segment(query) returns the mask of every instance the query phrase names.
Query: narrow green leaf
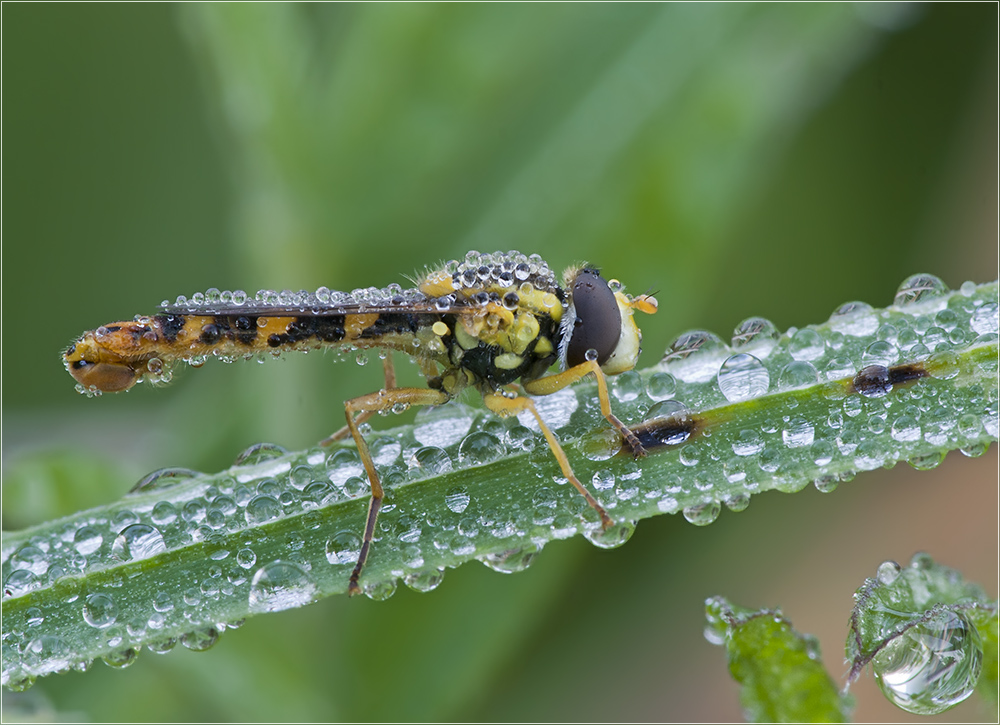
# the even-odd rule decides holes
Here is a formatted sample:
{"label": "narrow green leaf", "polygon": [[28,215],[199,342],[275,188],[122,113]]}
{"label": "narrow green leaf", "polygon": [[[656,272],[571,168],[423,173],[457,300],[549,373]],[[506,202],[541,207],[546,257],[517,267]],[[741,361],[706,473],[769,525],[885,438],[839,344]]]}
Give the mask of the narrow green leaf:
{"label": "narrow green leaf", "polygon": [[815,637],[798,633],[778,610],[752,610],[734,606],[721,596],[706,600],[706,639],[726,648],[730,671],[734,679],[742,685],[740,695],[747,719],[753,722],[848,722],[852,703],[850,698],[842,695],[821,663],[818,642]]}
{"label": "narrow green leaf", "polygon": [[[598,547],[624,544],[638,519],[682,511],[691,523],[710,524],[724,505],[737,512],[747,507],[751,495],[769,490],[796,492],[812,482],[825,492],[862,471],[908,459],[920,469],[936,465],[949,449],[979,456],[997,436],[997,282],[950,292],[934,276],[917,275],[904,281],[892,306],[879,311],[859,302],[841,306],[827,322],[779,335],[768,321],[754,318],[737,328],[731,347],[709,333],[690,333],[678,339],[657,366],[616,376],[611,386],[614,411],[643,437],[651,454],[637,461],[624,454],[600,415],[594,384],[581,384],[538,400],[538,408],[563,440],[574,470],[620,525],[603,533],[590,506],[563,481],[550,451],[528,420],[499,418],[457,403],[418,413],[416,424],[368,437],[388,492],[362,583],[372,599],[390,597],[400,579],[419,592],[437,587],[445,570],[476,558],[498,571],[520,571],[548,542],[582,533]],[[355,449],[346,444],[290,453],[276,446],[260,446],[243,453],[232,468],[213,475],[171,469],[150,476],[137,491],[114,503],[3,536],[3,683],[24,688],[37,676],[81,666],[97,658],[128,665],[143,645],[160,651],[180,643],[196,649],[213,645],[223,631],[250,615],[295,607],[344,591],[357,554],[369,490]]]}
{"label": "narrow green leaf", "polygon": [[978,585],[965,582],[958,571],[936,563],[927,554],[916,554],[906,568],[888,560],[880,565],[875,577],[867,580],[856,593],[846,651],[851,667],[849,682],[855,680],[866,665],[871,664],[877,682],[889,701],[906,711],[926,715],[938,714],[964,701],[973,691],[982,677],[992,681],[984,684],[986,697],[996,702],[998,602],[989,598]]}

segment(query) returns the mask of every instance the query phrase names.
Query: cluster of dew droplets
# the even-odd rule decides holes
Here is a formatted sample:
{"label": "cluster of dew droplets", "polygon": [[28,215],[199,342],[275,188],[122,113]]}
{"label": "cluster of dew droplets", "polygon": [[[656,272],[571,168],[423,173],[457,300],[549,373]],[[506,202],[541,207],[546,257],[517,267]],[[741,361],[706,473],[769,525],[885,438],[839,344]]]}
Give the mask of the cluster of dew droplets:
{"label": "cluster of dew droplets", "polygon": [[[943,712],[968,698],[978,682],[983,667],[983,644],[978,629],[960,608],[933,606],[921,617],[891,634],[875,653],[871,663],[877,683],[887,698],[900,708],[916,714],[931,715]],[[926,554],[916,554],[906,569],[891,561],[883,562],[878,568],[875,581],[882,586],[892,611],[928,596],[933,587],[924,577],[936,565]]]}
{"label": "cluster of dew droplets", "polygon": [[[686,504],[668,488],[659,502],[660,511],[681,511],[692,524],[711,523],[724,505],[733,510],[745,509],[749,496],[767,485],[789,492],[798,491],[811,476],[818,491],[829,492],[857,471],[875,469],[904,457],[918,468],[934,467],[943,457],[943,453],[924,454],[927,445],[954,445],[967,455],[981,455],[989,444],[986,436],[997,437],[997,395],[993,388],[984,389],[985,407],[965,410],[964,398],[950,388],[917,385],[893,389],[890,368],[903,362],[926,362],[932,378],[947,380],[958,374],[957,351],[997,340],[997,297],[969,282],[953,293],[935,276],[923,274],[908,277],[897,290],[893,305],[880,311],[861,301],[840,305],[825,324],[779,332],[773,322],[755,316],[738,324],[728,345],[709,331],[691,331],[675,339],[647,381],[647,396],[652,402],[645,419],[683,416],[685,410],[707,410],[764,396],[819,385],[828,401],[828,414],[822,422],[798,411],[799,397],[785,396],[785,411],[762,423],[741,428],[735,419],[729,433],[690,441],[676,453],[681,463],[699,471],[677,492],[704,491],[701,501]],[[852,395],[833,382],[855,380],[857,393]],[[984,363],[984,372],[995,372],[996,361]],[[719,464],[714,475],[708,461]],[[686,442],[680,437],[665,444]]]}

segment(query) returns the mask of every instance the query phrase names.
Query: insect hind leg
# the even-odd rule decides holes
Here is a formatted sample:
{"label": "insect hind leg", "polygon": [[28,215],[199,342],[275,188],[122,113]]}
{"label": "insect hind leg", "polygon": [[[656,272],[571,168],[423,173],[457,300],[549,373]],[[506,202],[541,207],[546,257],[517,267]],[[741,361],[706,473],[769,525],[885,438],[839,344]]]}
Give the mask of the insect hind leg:
{"label": "insect hind leg", "polygon": [[395,388],[382,390],[346,401],[345,408],[347,427],[357,446],[360,458],[368,476],[371,489],[371,494],[362,544],[357,562],[349,581],[348,594],[352,596],[360,592],[359,579],[370,549],[374,535],[374,531],[384,495],[384,491],[366,442],[359,429],[359,421],[375,413],[392,411],[396,406],[431,405],[443,404],[449,400],[449,396],[442,391],[425,388]]}

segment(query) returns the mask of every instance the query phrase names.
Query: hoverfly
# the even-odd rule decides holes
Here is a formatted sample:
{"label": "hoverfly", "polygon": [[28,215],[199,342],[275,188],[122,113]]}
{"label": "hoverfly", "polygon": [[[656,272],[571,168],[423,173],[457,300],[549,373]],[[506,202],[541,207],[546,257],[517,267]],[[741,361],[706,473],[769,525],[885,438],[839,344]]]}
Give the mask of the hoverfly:
{"label": "hoverfly", "polygon": [[[504,417],[528,410],[536,420],[562,472],[596,512],[605,530],[614,524],[605,510],[574,474],[559,441],[540,416],[531,398],[520,395],[509,387],[519,381],[521,390],[530,395],[552,394],[590,374],[596,377],[601,411],[635,457],[646,454],[638,439],[612,412],[605,377],[633,369],[640,351],[641,334],[632,316],[635,311],[652,314],[658,305],[651,295],[627,296],[617,281],[606,281],[595,268],[583,265],[567,269],[560,285],[542,258],[513,252],[488,254],[469,252],[463,261],[452,261],[423,274],[411,290],[395,285],[343,293],[321,288],[313,292],[260,292],[256,296],[215,290],[163,304],[157,314],[104,325],[81,336],[64,354],[65,367],[78,382],[78,391],[91,395],[127,390],[140,381],[168,381],[172,362],[201,362],[209,356],[231,359],[253,357],[261,353],[334,347],[404,352],[415,359],[428,387],[397,387],[391,354],[384,358],[385,386],[380,390],[345,401],[346,426],[321,442],[325,445],[350,435],[354,439],[370,485],[371,495],[359,558],[349,580],[349,595],[360,591],[359,580],[371,546],[384,491],[359,425],[374,414],[448,402],[466,388],[479,390],[489,410]],[[557,362],[560,371],[544,374]]]}

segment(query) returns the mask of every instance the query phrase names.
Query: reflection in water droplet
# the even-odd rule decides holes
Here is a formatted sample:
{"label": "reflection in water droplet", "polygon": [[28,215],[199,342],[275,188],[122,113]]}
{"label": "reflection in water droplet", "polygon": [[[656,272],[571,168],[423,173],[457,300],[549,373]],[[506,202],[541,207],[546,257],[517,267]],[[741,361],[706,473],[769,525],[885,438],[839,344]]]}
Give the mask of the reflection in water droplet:
{"label": "reflection in water droplet", "polygon": [[505,453],[504,446],[496,436],[484,431],[477,431],[463,439],[459,448],[459,460],[468,465],[484,465],[497,459]]}
{"label": "reflection in water droplet", "polygon": [[825,351],[825,342],[822,336],[813,329],[804,328],[795,332],[788,344],[788,351],[796,361],[812,361],[821,357]]}
{"label": "reflection in water droplet", "polygon": [[360,536],[350,531],[344,530],[333,535],[326,543],[326,558],[332,565],[353,565],[357,562],[362,542]]}
{"label": "reflection in water droplet", "polygon": [[248,524],[260,524],[279,517],[282,512],[282,507],[276,499],[268,495],[259,495],[248,501],[245,512],[245,518]]}
{"label": "reflection in water droplet", "polygon": [[83,555],[88,555],[93,553],[99,549],[103,542],[103,536],[99,530],[93,526],[85,525],[76,531],[73,544],[77,551]]}
{"label": "reflection in water droplet", "polygon": [[631,521],[615,522],[609,530],[604,530],[601,526],[589,527],[584,531],[584,535],[591,543],[600,548],[605,549],[617,548],[627,542],[631,537],[635,530],[635,522]]}
{"label": "reflection in water droplet", "polygon": [[166,551],[166,546],[160,531],[153,527],[145,524],[134,524],[125,528],[114,540],[111,551],[112,557],[121,561],[140,560],[154,556]]}
{"label": "reflection in water droplet", "polygon": [[716,520],[721,512],[721,504],[714,501],[688,506],[683,509],[683,514],[686,520],[691,523],[698,526],[704,526],[710,524]]}
{"label": "reflection in water droplet", "polygon": [[865,302],[848,302],[838,308],[830,317],[830,328],[845,335],[856,336],[867,336],[873,334],[878,329],[878,318],[873,308]]}
{"label": "reflection in water droplet", "polygon": [[112,598],[106,594],[96,593],[88,596],[83,607],[83,616],[88,625],[97,628],[105,628],[114,624],[117,618],[117,607]]}
{"label": "reflection in water droplet", "polygon": [[530,544],[523,547],[486,555],[478,559],[486,566],[495,571],[502,573],[515,573],[527,569],[541,550],[539,546]]}
{"label": "reflection in water droplet", "polygon": [[445,497],[445,501],[448,508],[453,512],[459,514],[465,511],[468,506],[470,501],[470,497],[467,491],[463,487],[457,486],[448,491]]}
{"label": "reflection in water droplet", "polygon": [[287,454],[287,450],[279,445],[268,443],[259,443],[249,447],[240,453],[234,462],[234,466],[250,466],[278,458]]}
{"label": "reflection in water droplet", "polygon": [[891,585],[898,577],[901,571],[900,566],[896,561],[888,560],[881,563],[878,567],[876,573],[876,578],[882,585]]}
{"label": "reflection in water droplet", "polygon": [[425,471],[427,476],[438,475],[452,471],[452,462],[447,453],[443,449],[435,447],[428,446],[418,449],[412,456],[411,461],[411,465]]}
{"label": "reflection in water droplet", "polygon": [[139,652],[134,648],[128,648],[101,657],[109,666],[121,669],[131,666],[137,660]]}
{"label": "reflection in water droplet", "polygon": [[937,276],[926,274],[917,274],[909,277],[902,282],[894,298],[894,304],[899,307],[905,308],[940,297],[948,291],[947,287]]}
{"label": "reflection in water droplet", "polygon": [[650,376],[646,384],[646,391],[649,398],[655,401],[667,400],[674,397],[676,393],[676,381],[673,376],[668,373],[658,372]]}
{"label": "reflection in water droplet", "polygon": [[742,352],[751,353],[759,358],[766,357],[775,346],[780,338],[780,334],[773,322],[761,317],[751,317],[740,323],[734,330],[731,343],[733,349]]}
{"label": "reflection in water droplet", "polygon": [[753,398],[763,395],[767,392],[770,380],[768,371],[758,359],[750,354],[741,353],[730,357],[720,366],[717,378],[719,387],[726,399],[732,402],[736,402]]}
{"label": "reflection in water droplet", "polygon": [[381,582],[369,583],[363,586],[363,592],[369,598],[375,601],[384,601],[392,597],[395,593],[397,589],[397,583],[395,579],[392,579]]}
{"label": "reflection in water droplet", "polygon": [[715,377],[722,361],[731,354],[729,349],[717,335],[706,331],[692,331],[679,336],[667,350],[661,362],[669,366],[669,370],[677,378],[688,383],[705,382]]}
{"label": "reflection in water droplet", "polygon": [[209,649],[217,643],[222,633],[215,626],[210,626],[205,628],[193,631],[185,634],[181,636],[181,643],[190,650],[195,651],[204,651]]}
{"label": "reflection in water droplet", "polygon": [[814,439],[814,428],[808,419],[799,417],[791,419],[782,431],[782,438],[786,446],[790,448],[802,447],[807,446],[812,444]]}
{"label": "reflection in water droplet", "polygon": [[888,699],[902,709],[916,714],[927,715],[940,713],[963,701],[972,693],[981,673],[983,654],[980,634],[963,613],[944,610],[932,615],[929,620],[912,626],[888,642],[875,654],[872,663],[877,682]]}
{"label": "reflection in water droplet", "polygon": [[424,593],[431,591],[439,586],[443,580],[444,576],[444,569],[435,568],[409,574],[405,576],[404,583],[413,590]]}
{"label": "reflection in water droplet", "polygon": [[779,390],[787,390],[805,387],[815,384],[819,379],[819,374],[815,367],[809,362],[800,360],[794,361],[785,366],[779,375],[778,386]]}
{"label": "reflection in water droplet", "polygon": [[305,605],[313,600],[316,594],[316,587],[302,567],[292,562],[276,560],[261,567],[253,576],[249,595],[249,608],[251,612],[272,612]]}

